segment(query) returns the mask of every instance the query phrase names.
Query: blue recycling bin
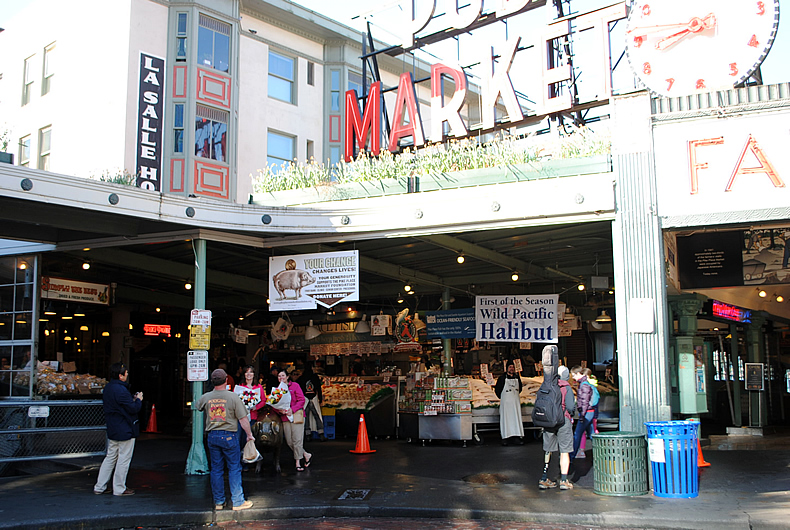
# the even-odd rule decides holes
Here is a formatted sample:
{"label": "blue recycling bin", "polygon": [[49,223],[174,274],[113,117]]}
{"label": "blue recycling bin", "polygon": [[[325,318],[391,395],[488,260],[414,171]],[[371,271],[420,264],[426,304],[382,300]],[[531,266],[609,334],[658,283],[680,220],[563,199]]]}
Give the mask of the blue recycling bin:
{"label": "blue recycling bin", "polygon": [[658,497],[675,498],[692,498],[697,497],[699,492],[697,450],[698,452],[698,433],[699,423],[690,421],[670,421],[666,422],[646,422],[647,432],[648,449],[652,472],[654,495]]}

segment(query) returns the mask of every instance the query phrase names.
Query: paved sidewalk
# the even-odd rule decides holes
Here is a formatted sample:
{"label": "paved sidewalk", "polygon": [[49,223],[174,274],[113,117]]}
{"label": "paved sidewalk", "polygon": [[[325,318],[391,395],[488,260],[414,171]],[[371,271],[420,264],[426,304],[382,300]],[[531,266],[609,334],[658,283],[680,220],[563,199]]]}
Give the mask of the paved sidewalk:
{"label": "paved sidewalk", "polygon": [[244,494],[255,503],[251,510],[213,512],[208,476],[185,476],[184,469],[191,442],[186,438],[146,434],[138,441],[127,484],[138,493],[129,497],[97,496],[92,491],[101,458],[71,461],[78,469],[37,475],[0,478],[0,528],[99,528],[197,526],[206,524],[310,517],[352,517],[427,518],[521,522],[553,525],[578,524],[602,527],[748,529],[757,528],[787,528],[790,509],[790,450],[705,451],[705,459],[713,465],[700,471],[700,496],[693,499],[666,499],[653,496],[611,497],[594,494],[591,458],[576,461],[575,490],[538,490],[543,454],[539,440],[521,446],[500,446],[498,437],[488,433],[484,445],[463,447],[458,442],[408,443],[402,440],[370,440],[376,454],[353,455],[354,439],[307,443],[315,459],[307,472],[295,472],[289,449],[282,451],[282,475],[274,475],[269,454],[262,474],[244,473]]}

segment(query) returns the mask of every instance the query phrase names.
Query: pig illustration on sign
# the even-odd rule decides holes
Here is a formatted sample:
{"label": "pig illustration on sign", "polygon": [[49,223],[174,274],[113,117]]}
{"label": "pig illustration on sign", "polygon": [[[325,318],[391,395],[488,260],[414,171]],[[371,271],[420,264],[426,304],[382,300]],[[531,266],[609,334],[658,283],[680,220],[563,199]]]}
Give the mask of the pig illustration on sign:
{"label": "pig illustration on sign", "polygon": [[[281,473],[280,458],[280,454],[283,441],[283,435],[282,422],[280,416],[268,405],[259,410],[258,417],[258,421],[253,424],[252,429],[252,433],[255,439],[255,445],[258,451],[263,455],[268,452],[273,453],[275,472]],[[259,460],[256,465],[256,473],[260,473],[263,462],[263,460]]]}
{"label": "pig illustration on sign", "polygon": [[312,284],[317,280],[307,271],[299,269],[293,269],[291,270],[284,270],[273,276],[272,281],[275,288],[279,295],[279,300],[286,299],[285,290],[292,290],[296,293],[294,299],[299,299],[301,296],[301,290],[305,287]]}

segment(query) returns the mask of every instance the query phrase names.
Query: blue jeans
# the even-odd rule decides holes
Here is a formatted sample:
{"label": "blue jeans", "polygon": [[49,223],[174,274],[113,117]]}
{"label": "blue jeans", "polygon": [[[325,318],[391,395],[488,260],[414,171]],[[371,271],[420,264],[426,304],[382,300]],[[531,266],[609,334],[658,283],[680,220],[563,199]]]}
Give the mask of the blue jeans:
{"label": "blue jeans", "polygon": [[241,458],[237,433],[229,431],[209,431],[207,436],[211,467],[210,468],[210,481],[215,505],[225,504],[224,469],[226,464],[228,468],[228,476],[233,506],[239,506],[244,503],[244,496],[242,488],[241,469]]}
{"label": "blue jeans", "polygon": [[592,440],[594,412],[588,412],[583,416],[581,417],[577,423],[574,433],[574,446],[573,452],[569,455],[572,462],[575,457],[577,453],[578,453],[582,436],[586,431],[588,440]]}

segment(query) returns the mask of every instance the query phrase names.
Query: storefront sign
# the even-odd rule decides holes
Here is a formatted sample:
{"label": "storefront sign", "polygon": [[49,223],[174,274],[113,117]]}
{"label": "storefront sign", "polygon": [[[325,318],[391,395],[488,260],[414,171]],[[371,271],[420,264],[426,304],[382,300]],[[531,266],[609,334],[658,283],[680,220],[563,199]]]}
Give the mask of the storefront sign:
{"label": "storefront sign", "polygon": [[270,302],[269,311],[278,311],[306,309],[315,309],[318,304],[330,308],[343,301],[359,301],[359,258],[358,251],[352,251],[270,257],[269,262],[270,279],[269,296]]}
{"label": "storefront sign", "polygon": [[41,298],[67,301],[71,301],[89,303],[107,305],[109,304],[109,285],[88,283],[58,278],[46,277],[42,277],[41,284]]}
{"label": "storefront sign", "polygon": [[161,187],[163,116],[165,69],[165,60],[140,52],[140,58],[137,121],[137,132],[136,153],[137,157],[136,174],[136,186],[150,190],[159,191]]}
{"label": "storefront sign", "polygon": [[765,365],[762,363],[745,363],[746,380],[745,383],[746,389],[752,391],[763,391],[765,378],[764,373],[764,369]]}
{"label": "storefront sign", "polygon": [[476,328],[476,341],[558,343],[558,294],[550,295],[515,295],[477,296],[475,308]]}
{"label": "storefront sign", "polygon": [[188,381],[204,381],[208,380],[208,351],[204,350],[198,350],[196,351],[188,351],[187,360],[187,373]]}
{"label": "storefront sign", "polygon": [[431,311],[425,312],[425,321],[427,325],[427,338],[474,338],[476,333],[475,330],[475,312],[474,308],[438,311]]}
{"label": "storefront sign", "polygon": [[[575,33],[586,31],[595,34],[590,54],[598,64],[590,67],[608,73],[610,69],[609,23],[626,17],[625,2],[588,13],[565,17],[532,35],[503,35],[503,41],[493,46],[483,46],[481,57],[467,59],[468,63],[479,61],[485,66],[477,74],[484,76],[480,81],[482,131],[494,130],[495,126],[512,127],[524,122],[525,118],[510,76],[510,70],[517,52],[540,53],[541,74],[540,93],[535,95],[535,114],[526,118],[532,120],[549,114],[573,109],[572,90],[555,90],[558,84],[572,82],[572,72],[568,63],[553,65],[546,51]],[[435,13],[435,2],[409,2],[401,9],[406,15],[405,23],[398,25],[408,30],[404,49],[419,48],[423,43],[413,46],[414,41],[436,42],[457,36],[467,27],[480,27],[504,17],[545,5],[545,0],[501,0],[495,12],[482,13],[482,1],[474,0],[460,13],[457,6],[439,17]],[[468,136],[468,129],[462,117],[467,88],[466,73],[459,65],[437,63],[431,66],[430,142],[441,143],[447,135],[458,138]],[[359,97],[355,90],[347,91],[345,97],[345,140],[344,159],[349,162],[356,157],[355,149],[365,149],[370,138],[370,152],[378,157],[381,148],[382,90],[381,81],[371,84],[364,111],[360,114]],[[405,73],[400,76],[394,107],[389,113],[391,126],[387,148],[392,152],[400,151],[400,139],[411,137],[411,146],[418,148],[427,144],[412,74]],[[595,102],[607,101],[611,93],[611,75],[602,75],[595,90],[590,92],[592,100],[578,103],[588,107]],[[444,102],[444,85],[448,79],[454,83],[454,93],[449,102]],[[432,20],[451,25],[450,31],[429,27]],[[506,111],[497,125],[497,104],[500,100]],[[432,33],[426,36],[417,36],[427,25]]]}
{"label": "storefront sign", "polygon": [[737,322],[749,323],[751,320],[751,311],[739,307],[715,300],[710,300],[703,309],[703,311],[711,316]]}
{"label": "storefront sign", "polygon": [[171,336],[171,325],[153,324],[144,324],[144,335],[153,336],[158,336],[163,334],[169,337]]}

